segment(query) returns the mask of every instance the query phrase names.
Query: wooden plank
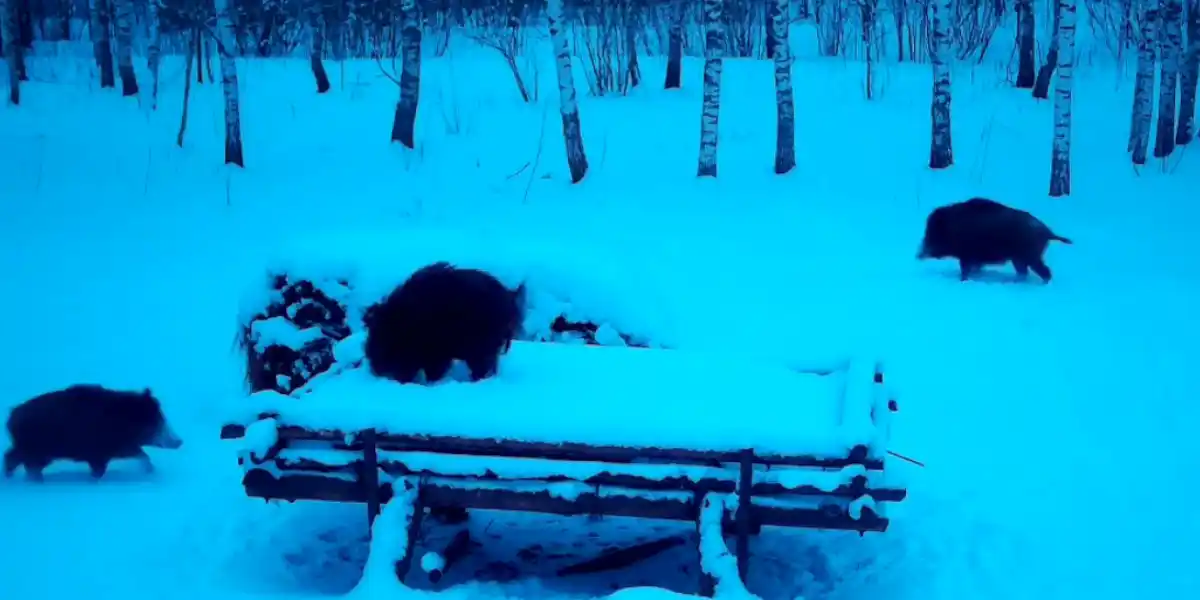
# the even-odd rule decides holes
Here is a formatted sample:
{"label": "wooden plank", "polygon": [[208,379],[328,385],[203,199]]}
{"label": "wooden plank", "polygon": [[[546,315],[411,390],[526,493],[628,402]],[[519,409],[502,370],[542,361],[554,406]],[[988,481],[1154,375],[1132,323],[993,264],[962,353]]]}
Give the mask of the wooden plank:
{"label": "wooden plank", "polygon": [[[656,479],[621,473],[602,472],[578,481],[589,484],[621,487],[651,491],[689,491],[733,493],[737,490],[736,474],[731,474],[731,479],[672,477]],[[787,494],[797,494],[819,496],[832,496],[853,499],[866,494],[878,501],[900,501],[906,498],[906,490],[889,488],[869,488],[867,477],[859,475],[853,478],[850,484],[840,486],[828,492],[809,485],[788,488],[780,484],[760,482],[752,484],[752,493],[756,496],[769,496]],[[430,475],[467,481],[502,481],[553,483],[577,480],[564,476],[505,478],[489,471],[479,476],[449,475],[423,470],[411,469],[401,461],[385,458],[378,460],[378,467],[392,476],[409,476]],[[298,471],[318,473],[357,473],[358,463],[328,465],[315,460],[298,457],[277,456],[273,460],[274,466],[282,471]]]}
{"label": "wooden plank", "polygon": [[[649,497],[638,495],[637,491],[599,488],[572,498],[555,495],[548,490],[531,488],[473,487],[463,482],[430,477],[425,479],[421,489],[423,505],[432,508],[447,507],[532,512],[570,516],[591,514],[685,521],[695,520],[698,509],[692,494],[661,494]],[[359,482],[319,475],[297,474],[278,477],[265,470],[253,468],[242,481],[250,497],[293,501],[303,500],[368,503],[368,494]],[[831,504],[821,508],[797,507],[751,506],[751,525],[777,526],[859,531],[885,531],[889,522],[866,508],[859,520],[852,519],[843,507]],[[391,484],[383,482],[376,491],[382,504],[393,496]]]}
{"label": "wooden plank", "polygon": [[752,487],[753,468],[755,457],[752,449],[742,450],[740,465],[740,477],[737,491],[739,504],[736,513],[736,557],[739,575],[742,581],[746,581],[749,562],[749,538],[751,530],[751,516],[753,511],[752,496]]}
{"label": "wooden plank", "polygon": [[379,487],[379,473],[374,430],[365,430],[363,434],[363,460],[360,466],[360,482],[364,489],[364,494],[367,500],[368,523],[369,527],[378,515],[381,508],[377,491]]}
{"label": "wooden plank", "polygon": [[[495,438],[466,438],[446,436],[400,435],[380,432],[376,436],[378,449],[384,451],[399,451],[518,458],[615,463],[662,462],[671,464],[716,466],[740,461],[740,452],[712,451],[676,448],[600,446],[577,443],[547,443]],[[757,465],[838,468],[858,464],[872,470],[883,470],[883,460],[869,458],[869,448],[860,444],[852,448],[845,457],[828,457],[761,454],[756,456]],[[359,451],[362,446],[361,437],[356,434],[352,443],[346,444],[347,433],[337,430],[314,430],[282,424],[279,428],[279,439],[291,441],[308,441],[329,443],[335,449]],[[236,439],[244,436],[244,425],[229,424],[222,428],[222,439]]]}

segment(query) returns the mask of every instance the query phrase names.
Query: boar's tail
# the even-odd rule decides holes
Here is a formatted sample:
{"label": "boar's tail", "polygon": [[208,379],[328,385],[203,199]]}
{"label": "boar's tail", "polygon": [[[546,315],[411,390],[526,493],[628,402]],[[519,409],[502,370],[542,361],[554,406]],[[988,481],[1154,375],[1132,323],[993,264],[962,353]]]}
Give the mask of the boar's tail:
{"label": "boar's tail", "polygon": [[1065,237],[1060,236],[1052,232],[1051,235],[1050,240],[1055,241],[1053,240],[1059,241],[1066,244],[1073,245],[1073,241]]}

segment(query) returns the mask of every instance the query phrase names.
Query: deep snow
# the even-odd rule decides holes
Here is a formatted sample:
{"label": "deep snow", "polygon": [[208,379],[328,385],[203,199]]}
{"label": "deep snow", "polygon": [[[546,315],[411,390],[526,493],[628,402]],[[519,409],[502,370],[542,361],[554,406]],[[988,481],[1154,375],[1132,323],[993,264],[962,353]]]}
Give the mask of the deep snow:
{"label": "deep snow", "polygon": [[[243,392],[234,341],[240,294],[280,235],[306,227],[457,227],[493,244],[517,244],[534,237],[570,245],[620,278],[622,263],[658,278],[675,344],[788,354],[867,346],[888,358],[889,380],[903,392],[892,447],[927,464],[909,468],[909,499],[891,508],[892,527],[884,535],[772,531],[755,542],[749,589],[765,598],[893,599],[1198,597],[1199,521],[1186,502],[1197,488],[1197,293],[1200,271],[1193,257],[1200,169],[1190,147],[1135,174],[1124,152],[1132,76],[1098,59],[1077,69],[1072,197],[1047,199],[1051,108],[1003,82],[1004,65],[963,66],[954,73],[955,168],[928,172],[929,66],[881,66],[879,99],[863,102],[861,64],[804,58],[796,64],[798,171],[783,178],[771,175],[774,111],[770,65],[731,60],[725,68],[719,181],[695,181],[701,66],[687,61],[682,92],[661,92],[662,63],[644,59],[647,86],[630,98],[584,99],[581,116],[593,170],[581,186],[568,187],[548,68],[542,67],[542,105],[523,106],[499,57],[462,44],[425,65],[418,151],[405,153],[386,144],[396,90],[372,62],[332,65],[335,91],[317,98],[305,61],[251,61],[241,64],[247,170],[221,168],[221,102],[215,85],[196,87],[186,148],[174,147],[183,69],[177,60],[164,64],[160,110],[152,113],[97,87],[87,59],[33,59],[21,109],[1,108],[0,275],[8,345],[0,372],[0,407],[76,381],[156,390],[186,445],[179,452],[151,452],[159,470],[149,479],[119,464],[97,485],[76,465],[52,466],[42,487],[16,479],[0,482],[0,597],[293,598],[346,593],[357,585],[366,554],[362,508],[308,504],[270,506],[243,498],[235,445],[218,441],[218,406]],[[611,580],[506,582],[515,563],[526,574],[552,571],[555,553],[678,529],[613,520],[586,536],[587,519],[486,518],[470,524],[489,545],[476,560],[446,575],[458,598],[502,591],[528,598],[608,592],[609,586],[662,584],[688,593],[696,551],[686,548]],[[987,281],[960,284],[955,264],[914,261],[922,220],[929,209],[976,193],[1031,210],[1076,245],[1051,247],[1052,285],[1013,284],[1003,268]]]}

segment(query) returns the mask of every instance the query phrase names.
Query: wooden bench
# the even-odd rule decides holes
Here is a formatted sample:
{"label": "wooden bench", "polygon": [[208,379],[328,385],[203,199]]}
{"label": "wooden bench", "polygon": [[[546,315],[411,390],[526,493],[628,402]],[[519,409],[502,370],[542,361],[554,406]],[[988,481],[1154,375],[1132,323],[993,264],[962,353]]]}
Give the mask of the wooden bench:
{"label": "wooden bench", "polygon": [[[693,351],[514,342],[498,377],[475,383],[446,382],[429,387],[375,379],[362,367],[320,377],[299,398],[266,391],[251,395],[238,415],[222,430],[222,438],[243,438],[244,486],[249,497],[363,503],[372,521],[388,501],[402,504],[409,549],[395,564],[401,579],[408,572],[424,509],[493,509],[569,515],[608,515],[697,522],[702,549],[724,530],[736,534],[736,570],[743,582],[748,564],[748,538],[764,525],[881,532],[889,527],[885,504],[905,499],[906,492],[884,468],[891,413],[896,407],[877,361],[847,360],[795,369],[745,358]],[[707,568],[701,591],[710,592],[718,574]]]}

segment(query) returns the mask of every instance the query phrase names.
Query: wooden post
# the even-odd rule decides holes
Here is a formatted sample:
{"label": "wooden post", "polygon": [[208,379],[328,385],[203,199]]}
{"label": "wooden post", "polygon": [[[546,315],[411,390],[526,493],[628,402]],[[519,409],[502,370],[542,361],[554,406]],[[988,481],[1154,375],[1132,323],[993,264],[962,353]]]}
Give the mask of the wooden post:
{"label": "wooden post", "polygon": [[738,506],[736,514],[736,556],[739,574],[743,584],[746,580],[749,562],[749,537],[752,526],[751,518],[752,508],[752,483],[754,459],[754,452],[752,448],[741,451],[740,466],[740,473],[738,489]]}
{"label": "wooden post", "polygon": [[[411,480],[397,481],[397,485],[401,485],[411,490],[415,485],[415,495],[412,499],[412,515],[408,523],[407,542],[404,556],[394,564],[396,577],[402,585],[411,566],[416,548],[416,543],[420,533],[425,511],[425,504],[423,500],[423,486],[418,483],[414,484]],[[396,496],[401,496],[404,492],[398,492]]]}
{"label": "wooden post", "polygon": [[703,524],[702,520],[703,510],[703,504],[707,493],[701,490],[696,490],[693,494],[693,503],[695,510],[696,537],[697,541],[698,561],[699,586],[698,595],[707,598],[712,598],[715,594],[715,581],[713,577],[703,569],[703,546],[704,535],[702,531]]}
{"label": "wooden post", "polygon": [[378,462],[375,429],[365,429],[361,435],[361,441],[363,445],[363,464],[360,476],[360,484],[363,488],[367,502],[368,524],[369,529],[380,512],[381,508],[380,504]]}

